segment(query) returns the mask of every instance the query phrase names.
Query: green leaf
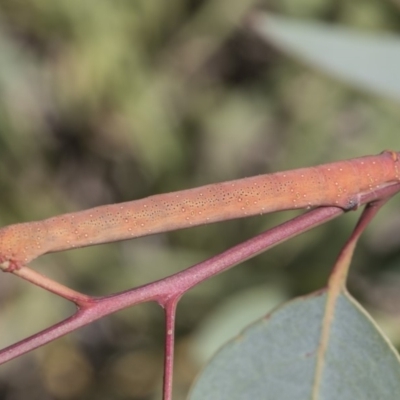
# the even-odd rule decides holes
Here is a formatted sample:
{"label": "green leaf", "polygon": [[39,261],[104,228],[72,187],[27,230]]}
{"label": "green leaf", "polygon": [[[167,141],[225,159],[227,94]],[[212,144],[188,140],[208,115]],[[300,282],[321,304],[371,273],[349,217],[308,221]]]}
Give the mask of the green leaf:
{"label": "green leaf", "polygon": [[[248,328],[238,337],[224,346],[215,356],[202,373],[192,389],[189,400],[237,400],[241,399],[286,400],[308,400],[312,399],[329,400],[344,400],[367,399],[394,400],[400,392],[400,367],[398,355],[367,314],[346,292],[340,293],[337,299],[332,319],[325,318],[327,292],[319,292],[310,296],[290,302]],[[329,336],[325,353],[321,348],[322,328],[329,321]]]}
{"label": "green leaf", "polygon": [[303,22],[293,19],[259,14],[252,21],[252,26],[258,34],[275,45],[280,49],[305,61],[313,66],[362,89],[367,89],[379,94],[392,97],[400,100],[400,36],[391,34],[372,34],[360,32],[343,27],[313,22]]}

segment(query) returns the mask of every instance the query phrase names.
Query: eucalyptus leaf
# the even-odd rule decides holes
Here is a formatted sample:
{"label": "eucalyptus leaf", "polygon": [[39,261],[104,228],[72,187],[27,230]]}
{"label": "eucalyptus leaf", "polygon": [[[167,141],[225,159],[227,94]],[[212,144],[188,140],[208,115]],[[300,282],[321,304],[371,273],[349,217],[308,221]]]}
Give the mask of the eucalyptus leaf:
{"label": "eucalyptus leaf", "polygon": [[322,70],[359,88],[369,90],[378,94],[400,99],[400,36],[388,33],[365,33],[344,27],[314,22],[308,22],[266,14],[260,14],[252,20],[252,26],[258,34],[278,48],[307,62],[312,66]]}
{"label": "eucalyptus leaf", "polygon": [[340,293],[335,304],[333,316],[329,321],[329,335],[325,352],[321,348],[322,329],[327,320],[325,316],[327,293],[323,291],[288,303],[246,329],[242,334],[224,346],[214,357],[201,374],[190,393],[189,400],[225,400],[259,399],[268,400],[308,400],[312,399],[329,400],[352,400],[356,399],[371,400],[392,400],[399,397],[400,389],[400,371],[399,358],[396,352],[365,311],[345,292]]}

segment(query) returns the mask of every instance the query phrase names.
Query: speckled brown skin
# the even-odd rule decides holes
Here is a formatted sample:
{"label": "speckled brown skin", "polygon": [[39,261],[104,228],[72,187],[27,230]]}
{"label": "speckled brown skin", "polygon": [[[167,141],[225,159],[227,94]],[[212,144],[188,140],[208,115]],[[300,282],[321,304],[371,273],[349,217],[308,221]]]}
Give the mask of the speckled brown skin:
{"label": "speckled brown skin", "polygon": [[11,225],[0,229],[0,265],[10,270],[17,269],[45,253],[122,240],[214,222],[283,210],[321,206],[337,206],[349,210],[357,205],[360,194],[372,191],[377,188],[399,181],[400,162],[397,153],[387,151],[375,156],[369,156],[312,167],[298,169],[208,185],[192,189],[153,196],[134,201],[102,206],[79,212],[65,214],[39,221]]}

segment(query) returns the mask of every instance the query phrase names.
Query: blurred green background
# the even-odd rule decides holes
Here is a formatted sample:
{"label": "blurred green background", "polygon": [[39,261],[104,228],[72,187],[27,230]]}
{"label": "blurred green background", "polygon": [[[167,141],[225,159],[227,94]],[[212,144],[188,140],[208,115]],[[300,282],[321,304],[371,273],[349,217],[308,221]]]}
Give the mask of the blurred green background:
{"label": "blurred green background", "polygon": [[[398,1],[359,0],[350,2],[326,0],[242,1],[134,1],[88,0],[84,1],[0,0],[0,226],[37,219],[109,203],[120,202],[209,183],[377,153],[386,148],[399,149],[400,104],[356,90],[286,56],[242,26],[243,20],[256,6],[288,16],[339,24],[371,32],[397,32],[400,28]],[[0,367],[0,399],[159,399],[162,375],[163,313],[154,305],[143,305],[123,311]],[[323,287],[340,246],[351,230],[358,214],[351,213],[235,268],[195,288],[183,298],[178,309],[175,399],[182,399],[216,339],[212,332],[227,325],[234,336],[234,318],[267,312],[273,304]],[[91,295],[107,295],[161,278],[222,251],[295,214],[284,213],[224,223],[42,257],[34,263],[36,269],[73,288]],[[400,343],[400,333],[392,318],[398,311],[400,201],[395,199],[384,209],[365,234],[355,258],[350,284],[353,293],[372,310],[396,344]],[[0,344],[4,347],[70,315],[73,306],[8,274],[2,274],[0,282]]]}

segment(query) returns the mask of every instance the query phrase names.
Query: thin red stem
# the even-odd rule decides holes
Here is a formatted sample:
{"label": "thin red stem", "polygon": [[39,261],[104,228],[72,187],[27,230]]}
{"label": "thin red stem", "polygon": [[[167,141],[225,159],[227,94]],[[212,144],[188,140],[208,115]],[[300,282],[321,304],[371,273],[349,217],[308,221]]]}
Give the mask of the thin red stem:
{"label": "thin red stem", "polygon": [[175,328],[176,310],[178,302],[181,296],[179,295],[171,298],[167,301],[160,304],[164,307],[165,311],[166,326],[165,345],[164,369],[163,390],[163,400],[172,400],[173,377],[174,355],[175,333]]}

